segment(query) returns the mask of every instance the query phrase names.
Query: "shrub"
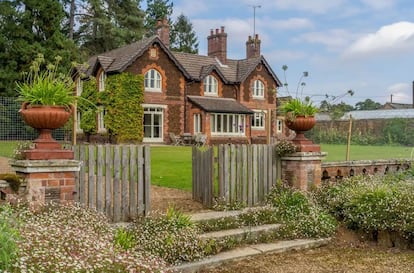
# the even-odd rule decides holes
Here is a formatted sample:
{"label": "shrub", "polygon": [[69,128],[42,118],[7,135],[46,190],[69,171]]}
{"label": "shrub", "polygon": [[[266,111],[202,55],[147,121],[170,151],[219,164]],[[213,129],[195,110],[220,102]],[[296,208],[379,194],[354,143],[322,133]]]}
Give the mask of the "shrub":
{"label": "shrub", "polygon": [[6,271],[10,270],[12,265],[15,261],[17,257],[18,252],[18,248],[15,242],[19,239],[19,235],[16,224],[15,219],[12,213],[12,209],[7,205],[2,205],[0,208],[0,272]]}
{"label": "shrub", "polygon": [[271,192],[268,197],[268,201],[274,208],[276,215],[275,217],[280,219],[283,225],[279,231],[279,237],[290,238],[325,237],[333,235],[336,229],[336,220],[322,209],[313,199],[311,195],[305,193],[285,186],[279,183]]}
{"label": "shrub", "polygon": [[344,221],[348,227],[357,230],[362,230],[366,232],[374,234],[379,231],[391,231],[396,232],[408,239],[414,239],[414,187],[412,179],[412,170],[395,175],[379,176],[360,176],[348,179],[345,183],[341,184],[328,186],[316,194],[318,202],[325,204],[338,219]]}
{"label": "shrub", "polygon": [[297,148],[295,144],[294,144],[290,141],[284,140],[280,140],[276,145],[275,150],[276,148],[276,152],[279,156],[283,156],[287,154],[291,154],[296,152],[297,150]]}
{"label": "shrub", "polygon": [[172,264],[175,264],[186,261],[190,261],[204,257],[212,247],[209,242],[205,242],[198,237],[199,232],[195,225],[191,222],[189,217],[174,209],[170,208],[166,215],[154,215],[146,217],[135,223],[133,230],[134,234],[137,239],[137,250],[147,252],[157,256]]}
{"label": "shrub", "polygon": [[162,272],[165,265],[161,260],[142,252],[130,251],[115,247],[114,235],[115,231],[109,224],[105,216],[92,210],[83,208],[79,205],[69,205],[49,204],[39,208],[35,213],[31,211],[25,206],[16,207],[16,212],[22,221],[20,230],[21,238],[18,242],[19,256],[11,272],[130,272]]}

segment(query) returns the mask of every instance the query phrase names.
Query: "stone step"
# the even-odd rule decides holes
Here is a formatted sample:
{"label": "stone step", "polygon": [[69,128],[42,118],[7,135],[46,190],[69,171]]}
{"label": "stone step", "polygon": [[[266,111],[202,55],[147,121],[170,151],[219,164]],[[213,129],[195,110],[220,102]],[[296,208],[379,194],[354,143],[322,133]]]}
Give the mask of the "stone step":
{"label": "stone step", "polygon": [[331,239],[329,238],[324,238],[320,239],[300,239],[283,241],[279,241],[274,243],[256,244],[240,247],[211,256],[195,262],[186,263],[170,268],[178,272],[186,273],[197,272],[202,269],[207,268],[216,267],[225,262],[228,262],[233,260],[237,260],[254,256],[264,254],[275,253],[279,253],[294,250],[298,250],[323,246],[328,244]]}
{"label": "stone step", "polygon": [[220,241],[231,238],[236,240],[240,240],[248,238],[251,239],[256,238],[261,235],[268,233],[274,232],[276,230],[280,228],[281,224],[266,224],[268,225],[254,226],[245,226],[240,228],[234,229],[224,230],[206,233],[200,235],[200,238],[205,239],[215,239]]}
{"label": "stone step", "polygon": [[204,212],[192,214],[190,216],[192,221],[195,222],[201,222],[206,221],[219,219],[232,217],[236,217],[244,212],[243,210],[235,210],[231,211],[214,211]]}

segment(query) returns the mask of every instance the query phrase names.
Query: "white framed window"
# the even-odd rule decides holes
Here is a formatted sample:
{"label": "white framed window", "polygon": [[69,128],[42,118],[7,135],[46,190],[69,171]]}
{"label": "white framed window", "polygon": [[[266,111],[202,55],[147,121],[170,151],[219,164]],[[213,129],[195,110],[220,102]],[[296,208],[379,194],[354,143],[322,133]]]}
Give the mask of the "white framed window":
{"label": "white framed window", "polygon": [[106,132],[105,123],[104,124],[105,109],[103,107],[99,107],[98,110],[97,127],[98,133],[101,133]]}
{"label": "white framed window", "polygon": [[254,113],[252,117],[252,125],[251,123],[252,129],[263,129],[265,128],[265,124],[266,112],[264,111],[258,110],[260,111],[254,111]]}
{"label": "white framed window", "polygon": [[150,69],[145,73],[144,82],[145,91],[161,92],[161,82],[162,78],[160,73],[156,70],[154,69]]}
{"label": "white framed window", "polygon": [[231,114],[217,113],[213,113],[210,118],[211,126],[211,131],[212,135],[232,135],[245,136],[246,126],[245,121],[246,119],[244,114]]}
{"label": "white framed window", "polygon": [[276,124],[277,122],[276,127],[277,133],[282,133],[283,131],[283,120],[277,119]]}
{"label": "white framed window", "polygon": [[105,86],[106,74],[104,71],[102,71],[99,76],[98,87],[99,92],[101,92],[105,90]]}
{"label": "white framed window", "polygon": [[194,134],[201,133],[201,114],[195,114],[193,115],[194,127]]}
{"label": "white framed window", "polygon": [[163,142],[163,122],[164,106],[150,105],[143,105],[144,109],[144,117],[143,121],[144,133],[144,142]]}
{"label": "white framed window", "polygon": [[256,98],[264,98],[264,85],[262,81],[260,80],[255,80],[253,84],[253,97]]}
{"label": "white framed window", "polygon": [[76,96],[81,96],[81,95],[83,91],[83,82],[79,76],[76,81]]}
{"label": "white framed window", "polygon": [[216,78],[210,75],[205,78],[203,83],[204,85],[204,95],[211,96],[217,96],[218,92],[218,83]]}

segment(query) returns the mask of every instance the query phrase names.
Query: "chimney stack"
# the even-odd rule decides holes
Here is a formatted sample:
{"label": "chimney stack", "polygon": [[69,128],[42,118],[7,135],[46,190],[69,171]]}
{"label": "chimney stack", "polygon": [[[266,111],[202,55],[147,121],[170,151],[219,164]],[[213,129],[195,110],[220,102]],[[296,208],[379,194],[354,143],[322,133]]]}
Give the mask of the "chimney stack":
{"label": "chimney stack", "polygon": [[214,34],[213,29],[210,30],[210,36],[207,37],[208,43],[208,56],[213,57],[217,57],[222,64],[226,64],[227,58],[227,34],[224,30],[224,26],[221,26],[221,29],[216,29]]}
{"label": "chimney stack", "polygon": [[169,24],[167,18],[163,18],[165,19],[159,20],[157,21],[156,28],[156,32],[159,37],[166,47],[169,48],[170,42],[170,32],[169,34],[170,29]]}
{"label": "chimney stack", "polygon": [[246,57],[247,59],[255,57],[259,57],[261,54],[260,46],[261,42],[258,35],[259,34],[255,34],[255,37],[252,38],[251,36],[248,37],[248,41],[246,43]]}

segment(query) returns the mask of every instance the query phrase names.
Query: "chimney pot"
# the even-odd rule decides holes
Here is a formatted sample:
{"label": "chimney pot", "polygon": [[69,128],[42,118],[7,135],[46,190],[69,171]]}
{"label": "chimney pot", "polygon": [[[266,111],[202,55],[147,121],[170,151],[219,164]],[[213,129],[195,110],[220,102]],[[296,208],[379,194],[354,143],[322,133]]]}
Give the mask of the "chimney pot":
{"label": "chimney pot", "polygon": [[213,35],[214,33],[213,29],[210,30],[210,35]]}
{"label": "chimney pot", "polygon": [[219,29],[216,29],[215,32],[217,35],[219,33]]}
{"label": "chimney pot", "polygon": [[221,33],[224,33],[224,26],[221,26]]}

